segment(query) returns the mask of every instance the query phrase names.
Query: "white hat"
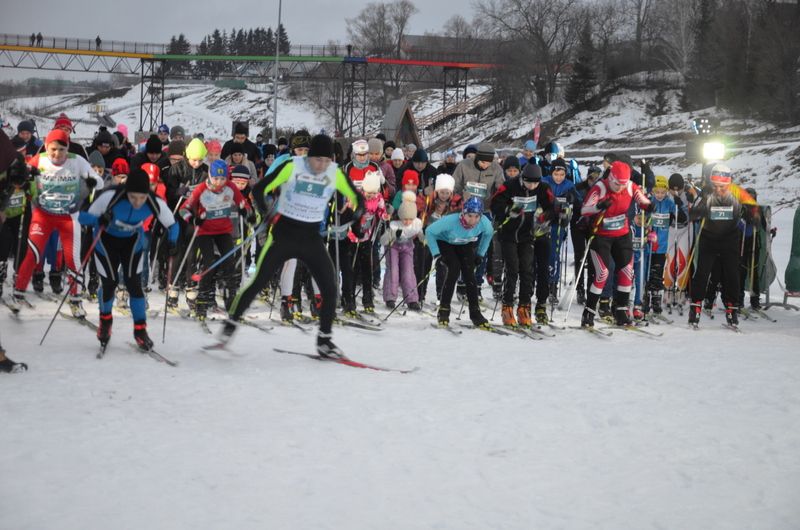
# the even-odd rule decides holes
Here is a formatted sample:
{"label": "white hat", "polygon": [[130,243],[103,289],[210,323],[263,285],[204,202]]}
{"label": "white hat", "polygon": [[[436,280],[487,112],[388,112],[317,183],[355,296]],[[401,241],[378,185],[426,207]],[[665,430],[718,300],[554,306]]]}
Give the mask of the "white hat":
{"label": "white hat", "polygon": [[452,191],[454,190],[455,183],[454,178],[450,175],[446,173],[442,173],[435,177],[435,191],[444,189]]}
{"label": "white hat", "polygon": [[362,188],[365,193],[374,193],[379,191],[380,187],[381,173],[374,171],[367,171],[362,182]]}
{"label": "white hat", "polygon": [[397,148],[392,151],[391,159],[392,161],[399,160],[401,161],[405,159],[402,149]]}
{"label": "white hat", "polygon": [[367,141],[363,139],[359,139],[352,143],[352,150],[353,154],[367,154],[369,151],[369,146]]}

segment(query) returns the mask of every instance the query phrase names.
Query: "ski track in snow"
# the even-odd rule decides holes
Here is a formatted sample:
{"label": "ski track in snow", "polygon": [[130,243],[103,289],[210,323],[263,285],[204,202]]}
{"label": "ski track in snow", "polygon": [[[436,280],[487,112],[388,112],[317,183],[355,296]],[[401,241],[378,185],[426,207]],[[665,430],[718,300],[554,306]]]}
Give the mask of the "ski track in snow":
{"label": "ski track in snow", "polygon": [[[274,528],[311,529],[371,528],[392,529],[796,529],[800,523],[800,353],[800,313],[771,309],[779,323],[742,321],[743,334],[734,334],[703,317],[701,332],[690,331],[677,315],[665,338],[653,340],[617,329],[609,341],[577,331],[559,332],[559,338],[534,341],[467,331],[459,338],[430,328],[424,316],[394,316],[380,334],[336,326],[334,339],[355,360],[402,368],[422,367],[413,374],[378,373],[276,353],[273,347],[312,352],[313,335],[277,325],[270,335],[242,326],[232,347],[244,357],[223,361],[198,351],[211,340],[196,323],[170,316],[166,344],[161,344],[161,319],[149,319],[157,350],[181,364],[174,369],[131,350],[132,320],[117,315],[106,358],[96,360],[97,341],[88,329],[60,318],[42,348],[37,345],[55,306],[32,297],[37,308],[19,324],[0,312],[3,343],[12,358],[30,364],[28,374],[0,377],[3,416],[0,493],[2,529],[251,529]],[[788,258],[791,212],[781,211],[775,218],[781,229],[774,249],[781,276]],[[90,319],[97,320],[97,305],[86,303]],[[151,306],[160,308],[163,298],[155,294]]]}

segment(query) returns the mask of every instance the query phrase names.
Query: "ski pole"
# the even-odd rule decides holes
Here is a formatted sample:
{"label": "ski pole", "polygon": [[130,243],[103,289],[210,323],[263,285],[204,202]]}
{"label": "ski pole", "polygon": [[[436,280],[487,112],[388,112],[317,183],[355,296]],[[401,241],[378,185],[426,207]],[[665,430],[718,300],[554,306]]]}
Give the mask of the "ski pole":
{"label": "ski pole", "polygon": [[[165,299],[165,303],[163,319],[162,330],[162,345],[165,341],[166,331],[166,316],[167,318],[166,302],[169,295],[169,290],[167,290]],[[174,257],[170,256],[167,262],[167,284],[170,285],[172,281],[172,273],[174,262]]]}
{"label": "ski pole", "polygon": [[100,226],[100,227],[80,265],[80,267],[73,278],[71,284],[67,289],[59,304],[57,309],[39,343],[40,347],[43,343],[51,328],[63,305],[70,294],[72,289],[72,285],[77,281],[77,277],[81,275],[93,252],[101,237],[105,230],[105,226]]}
{"label": "ski pole", "polygon": [[[158,257],[158,251],[160,247],[161,243],[166,236],[166,229],[157,242],[153,255],[153,259],[151,260],[150,269],[153,270]],[[180,197],[175,207],[172,212],[173,216],[174,217],[185,197]],[[150,279],[150,284],[154,283],[156,279],[157,275],[153,274]],[[153,226],[154,228],[159,224],[154,222]]]}
{"label": "ski pole", "polygon": [[[757,232],[754,226],[753,228],[752,235],[752,248],[751,252],[749,286],[751,298],[754,294],[754,284],[755,262],[756,242]],[[760,289],[758,294],[760,295]]]}
{"label": "ski pole", "polygon": [[[192,249],[193,244],[196,238],[199,231],[199,226],[196,226],[193,233],[183,257],[180,263],[177,271],[173,278],[169,279],[170,280],[167,285],[167,299],[168,299],[171,289],[173,286],[172,280],[179,278],[185,264]],[[167,303],[165,300],[165,305],[164,310],[166,314],[167,308]]]}
{"label": "ski pole", "polygon": [[[201,272],[192,274],[191,279],[194,281],[198,282],[205,276],[212,271],[222,263],[230,256],[240,249],[244,248],[257,234],[261,232],[266,225],[262,224],[252,232],[244,241],[227,252],[219,258],[205,270]],[[244,260],[242,260],[242,264],[244,264]]]}
{"label": "ski pole", "polygon": [[[581,275],[585,266],[588,254],[591,252],[590,247],[595,237],[597,229],[601,223],[604,216],[605,215],[601,213],[593,226],[592,233],[586,244],[586,249],[579,268],[578,277]],[[563,322],[566,323],[577,288],[577,282],[576,284],[576,288],[571,291]]]}
{"label": "ski pole", "polygon": [[[242,251],[240,257],[241,278],[244,279],[245,275],[245,251],[247,244],[247,239],[252,240],[252,233],[245,241],[241,246]],[[244,219],[240,213],[239,218],[240,237],[244,239]]]}
{"label": "ski pole", "polygon": [[[645,212],[642,208],[640,223],[641,223],[640,248],[640,252],[639,277],[638,282],[640,298],[641,298],[643,302],[645,294],[644,291],[644,271],[645,249]],[[635,295],[634,297],[634,306],[635,304]]]}

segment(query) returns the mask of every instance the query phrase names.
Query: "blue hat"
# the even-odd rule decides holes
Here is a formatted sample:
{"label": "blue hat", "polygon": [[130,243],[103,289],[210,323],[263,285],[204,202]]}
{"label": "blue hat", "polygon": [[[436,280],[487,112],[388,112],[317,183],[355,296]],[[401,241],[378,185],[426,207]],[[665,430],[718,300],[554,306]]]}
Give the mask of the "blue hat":
{"label": "blue hat", "polygon": [[536,150],[537,144],[534,140],[528,139],[524,144],[523,149],[527,150],[534,151]]}
{"label": "blue hat", "polygon": [[161,124],[158,129],[158,133],[164,133],[169,134],[170,130],[170,128],[165,124]]}
{"label": "blue hat", "polygon": [[477,213],[479,214],[483,212],[483,205],[481,200],[478,197],[472,196],[463,204],[463,213]]}
{"label": "blue hat", "polygon": [[228,165],[223,159],[219,159],[212,162],[209,171],[209,177],[213,178],[218,177],[228,178]]}

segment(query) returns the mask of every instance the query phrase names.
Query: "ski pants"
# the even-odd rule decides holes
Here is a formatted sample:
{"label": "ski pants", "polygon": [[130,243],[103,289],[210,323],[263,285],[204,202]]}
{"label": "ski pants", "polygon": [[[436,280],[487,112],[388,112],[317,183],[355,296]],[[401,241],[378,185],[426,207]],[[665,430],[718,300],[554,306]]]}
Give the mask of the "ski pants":
{"label": "ski pants", "polygon": [[[651,259],[651,253],[649,247],[642,252],[641,250],[636,250],[633,252],[634,256],[633,268],[634,278],[634,305],[642,305],[643,295],[644,291],[647,289],[648,275]],[[644,264],[642,264],[642,259],[644,259]]]}
{"label": "ski pants", "polygon": [[456,245],[441,241],[439,247],[441,254],[440,260],[446,267],[440,302],[440,307],[449,308],[459,275],[464,279],[467,297],[470,310],[479,308],[477,285],[475,279],[476,243]]}
{"label": "ski pants", "polygon": [[280,217],[271,227],[267,240],[258,256],[255,274],[236,295],[229,309],[230,319],[239,320],[256,296],[264,289],[268,282],[286,260],[294,258],[303,261],[319,287],[322,298],[322,306],[319,313],[320,319],[319,331],[326,334],[330,333],[336,309],[336,284],[333,264],[320,234],[318,223],[303,223]]}
{"label": "ski pants", "polygon": [[411,241],[406,242],[396,242],[389,247],[386,252],[387,260],[386,259],[387,269],[383,285],[383,293],[384,301],[396,301],[401,285],[404,298],[407,303],[420,302],[416,285],[417,281],[414,269],[414,258],[415,244]]}
{"label": "ski pants", "polygon": [[[141,273],[143,265],[143,235],[139,234],[135,236],[120,238],[104,232],[100,241],[96,247],[93,256],[96,269],[101,281],[101,285],[98,291],[99,308],[101,314],[111,314],[113,306],[116,288],[122,279],[129,294],[129,304],[134,322],[138,324],[146,322],[146,304],[141,281]],[[120,278],[120,268],[122,273]]]}
{"label": "ski pants", "polygon": [[556,223],[551,226],[549,257],[548,263],[549,269],[549,282],[554,285],[560,281],[562,264],[562,256],[567,237],[567,229]]}
{"label": "ski pants", "polygon": [[693,302],[700,302],[707,290],[714,262],[718,261],[721,268],[722,299],[725,306],[736,305],[738,301],[739,281],[739,238],[730,236],[712,237],[705,233],[702,238],[697,241],[698,245],[696,253],[696,265],[692,279],[690,295]]}
{"label": "ski pants", "polygon": [[589,251],[595,270],[595,278],[589,291],[598,295],[603,292],[610,275],[608,264],[612,258],[616,266],[617,291],[621,293],[630,293],[633,281],[633,258],[632,241],[629,233],[618,237],[595,237],[592,241]]}
{"label": "ski pants", "polygon": [[[757,236],[752,235],[743,239],[740,263],[740,286],[739,305],[744,307],[745,297],[745,293],[749,292],[751,296],[757,296],[760,294],[759,277],[759,265],[758,260],[760,252],[760,246]],[[753,248],[754,238],[756,242]],[[752,280],[749,279],[752,274]]]}
{"label": "ski pants", "polygon": [[51,214],[39,208],[34,208],[32,215],[28,238],[28,246],[29,250],[21,264],[15,287],[18,291],[25,291],[31,279],[35,266],[43,261],[43,251],[52,233],[57,232],[60,237],[62,244],[64,259],[70,275],[70,294],[76,296],[80,294],[81,284],[77,279],[77,268],[80,263],[80,251],[81,231],[77,213],[66,215]]}
{"label": "ski pants", "polygon": [[[207,270],[218,258],[215,249],[219,251],[220,256],[225,254],[233,248],[233,241],[229,233],[210,235],[198,235],[195,242],[200,254],[200,260],[203,271]],[[214,306],[215,294],[215,274],[209,273],[201,278],[199,285],[197,302],[206,306]],[[234,290],[234,285],[232,276],[233,268],[233,255],[226,258],[216,269],[221,273],[225,287],[223,296],[226,306],[230,304]]]}

